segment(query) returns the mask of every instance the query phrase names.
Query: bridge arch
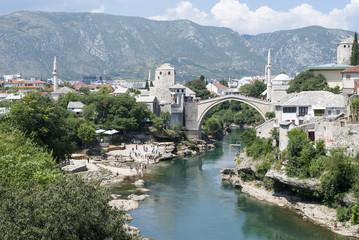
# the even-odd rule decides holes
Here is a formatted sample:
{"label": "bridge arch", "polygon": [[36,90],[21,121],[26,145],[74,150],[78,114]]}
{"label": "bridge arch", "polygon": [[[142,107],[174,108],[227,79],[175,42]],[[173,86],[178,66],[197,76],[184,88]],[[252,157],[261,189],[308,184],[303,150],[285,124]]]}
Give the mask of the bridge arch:
{"label": "bridge arch", "polygon": [[[267,111],[268,113],[268,108],[263,109],[263,106],[258,106],[257,101],[258,101],[262,102],[262,100],[249,98],[241,95],[227,95],[222,97],[213,98],[213,101],[207,100],[203,100],[202,102],[204,106],[205,107],[201,110],[203,111],[198,110],[198,130],[202,130],[202,123],[206,114],[207,114],[209,110],[210,110],[217,105],[228,101],[236,101],[247,104],[248,105],[254,108],[263,118],[265,121],[265,115]],[[258,105],[268,105],[268,103],[264,101],[261,103]]]}

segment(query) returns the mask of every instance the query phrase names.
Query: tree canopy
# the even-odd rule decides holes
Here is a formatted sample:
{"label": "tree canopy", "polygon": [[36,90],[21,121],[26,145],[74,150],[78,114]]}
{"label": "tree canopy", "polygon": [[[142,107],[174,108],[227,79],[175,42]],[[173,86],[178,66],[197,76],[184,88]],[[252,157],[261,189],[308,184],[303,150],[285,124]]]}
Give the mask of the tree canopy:
{"label": "tree canopy", "polygon": [[245,95],[252,97],[259,98],[260,98],[261,94],[261,93],[265,91],[267,87],[266,84],[260,81],[254,81],[254,83],[242,85],[239,89],[239,93]]}
{"label": "tree canopy", "polygon": [[306,91],[317,91],[326,89],[327,86],[328,88],[328,84],[324,75],[320,74],[315,75],[313,72],[309,71],[306,71],[299,73],[294,79],[289,82],[290,87],[287,90],[288,93]]}
{"label": "tree canopy", "polygon": [[196,93],[196,97],[200,97],[201,99],[205,99],[209,98],[210,94],[206,87],[206,82],[203,80],[205,79],[203,75],[198,79],[192,80],[193,81],[189,81],[184,85],[189,88]]}

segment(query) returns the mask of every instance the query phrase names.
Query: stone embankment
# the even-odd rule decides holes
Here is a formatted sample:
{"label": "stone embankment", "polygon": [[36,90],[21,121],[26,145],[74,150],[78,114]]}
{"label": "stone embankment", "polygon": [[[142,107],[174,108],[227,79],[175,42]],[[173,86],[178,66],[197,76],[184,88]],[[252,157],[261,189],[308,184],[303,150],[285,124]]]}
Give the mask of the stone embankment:
{"label": "stone embankment", "polygon": [[[282,207],[291,209],[302,215],[304,220],[308,220],[316,224],[329,229],[336,233],[341,235],[359,238],[358,229],[358,225],[351,225],[349,222],[345,223],[337,222],[337,228],[333,229],[336,221],[336,209],[330,208],[319,203],[306,201],[296,196],[290,195],[283,193],[273,191],[275,190],[265,188],[265,184],[261,181],[256,180],[244,182],[241,178],[240,173],[244,168],[247,172],[252,168],[248,165],[245,167],[248,162],[242,165],[239,169],[235,168],[221,169],[222,181],[230,181],[234,187],[240,189],[245,194],[261,201],[263,201]],[[311,191],[318,191],[318,184],[317,180],[305,180],[297,181],[298,179],[289,178],[279,171],[272,170],[267,173],[269,178],[273,179],[276,181],[280,181],[284,184],[290,185],[297,188],[307,188]]]}

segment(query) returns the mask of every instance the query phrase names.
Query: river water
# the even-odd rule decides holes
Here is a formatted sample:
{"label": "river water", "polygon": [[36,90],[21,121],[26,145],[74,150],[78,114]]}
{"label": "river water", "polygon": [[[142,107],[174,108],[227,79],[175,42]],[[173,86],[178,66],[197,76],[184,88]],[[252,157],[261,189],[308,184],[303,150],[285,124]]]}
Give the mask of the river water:
{"label": "river water", "polygon": [[228,145],[239,140],[239,130],[235,130],[219,144],[217,149],[188,159],[178,158],[172,161],[164,162],[152,168],[151,173],[145,175],[146,187],[150,189],[150,198],[140,203],[140,208],[129,212],[133,218],[132,225],[141,229],[141,233],[144,237],[153,238],[157,240],[168,240],[177,239],[181,240],[202,239],[208,240],[237,239],[249,239],[253,240],[266,239],[300,240],[309,239],[317,240],[324,239],[349,239],[337,235],[326,229],[317,226],[303,219],[292,211],[271,205],[246,196],[230,185],[222,183],[220,172],[220,168],[234,167],[235,151]]}

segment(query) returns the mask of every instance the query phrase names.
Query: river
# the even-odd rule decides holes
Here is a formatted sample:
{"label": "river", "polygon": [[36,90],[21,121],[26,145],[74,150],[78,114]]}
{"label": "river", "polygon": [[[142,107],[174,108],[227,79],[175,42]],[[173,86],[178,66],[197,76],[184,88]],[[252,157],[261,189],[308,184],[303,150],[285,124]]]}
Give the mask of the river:
{"label": "river", "polygon": [[220,168],[234,167],[235,151],[228,145],[239,140],[239,134],[241,130],[235,130],[219,144],[217,149],[187,159],[177,158],[172,161],[164,162],[152,168],[151,173],[145,175],[146,187],[150,189],[150,198],[140,203],[140,208],[129,212],[133,218],[131,225],[140,228],[143,237],[153,238],[157,240],[173,240],[178,239],[182,240],[241,239],[262,240],[266,239],[300,240],[311,239],[315,240],[326,239],[349,239],[337,235],[326,229],[317,226],[303,219],[292,211],[268,204],[246,196],[239,191],[234,189],[231,185],[222,183],[220,172]]}

